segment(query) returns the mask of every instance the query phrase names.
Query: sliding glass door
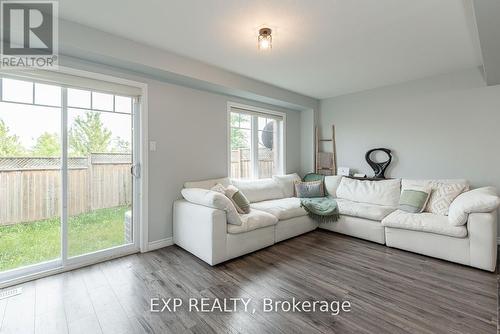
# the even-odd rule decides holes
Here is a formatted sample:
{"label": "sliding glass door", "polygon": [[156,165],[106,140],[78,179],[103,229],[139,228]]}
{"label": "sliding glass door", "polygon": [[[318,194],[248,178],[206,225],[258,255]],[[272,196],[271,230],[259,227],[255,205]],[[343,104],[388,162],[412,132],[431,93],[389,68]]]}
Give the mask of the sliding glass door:
{"label": "sliding glass door", "polygon": [[31,82],[3,78],[1,84],[0,121],[0,273],[24,267],[61,260],[61,149],[60,145],[61,131],[61,91],[59,87]]}
{"label": "sliding glass door", "polygon": [[92,80],[83,87],[54,82],[47,83],[39,79],[1,75],[0,113],[0,284],[4,281],[45,270],[88,263],[98,259],[136,250],[138,243],[136,229],[134,200],[139,180],[137,155],[134,149],[137,134],[133,132],[139,121],[139,111],[138,96],[124,94],[111,85],[109,90],[102,90],[107,86],[102,82],[97,83],[98,89],[92,89]]}
{"label": "sliding glass door", "polygon": [[134,100],[130,97],[68,88],[67,150],[68,161],[68,256],[73,257],[123,245],[133,241],[133,195],[133,177],[131,173],[133,158],[132,109]]}

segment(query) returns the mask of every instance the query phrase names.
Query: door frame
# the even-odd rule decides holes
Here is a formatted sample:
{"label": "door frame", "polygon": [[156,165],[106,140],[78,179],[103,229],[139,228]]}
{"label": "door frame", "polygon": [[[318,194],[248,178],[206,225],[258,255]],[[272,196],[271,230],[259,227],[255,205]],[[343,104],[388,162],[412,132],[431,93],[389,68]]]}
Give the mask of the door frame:
{"label": "door frame", "polygon": [[[135,87],[142,91],[138,101],[139,113],[133,116],[133,125],[134,129],[133,136],[133,164],[139,164],[140,177],[133,177],[133,235],[133,243],[114,247],[69,258],[67,254],[67,224],[61,223],[61,257],[55,260],[30,265],[6,271],[0,274],[0,289],[9,286],[82,267],[139,252],[146,252],[148,248],[148,103],[148,87],[146,83],[100,73],[91,72],[63,66],[59,66],[56,72]],[[61,104],[61,127],[62,149],[61,180],[67,185],[67,138],[67,116],[66,103]],[[67,221],[67,187],[62,186],[61,222]],[[62,103],[66,98],[67,87],[62,87]],[[9,72],[0,72],[5,75],[9,76]],[[34,82],[41,82],[35,78]]]}

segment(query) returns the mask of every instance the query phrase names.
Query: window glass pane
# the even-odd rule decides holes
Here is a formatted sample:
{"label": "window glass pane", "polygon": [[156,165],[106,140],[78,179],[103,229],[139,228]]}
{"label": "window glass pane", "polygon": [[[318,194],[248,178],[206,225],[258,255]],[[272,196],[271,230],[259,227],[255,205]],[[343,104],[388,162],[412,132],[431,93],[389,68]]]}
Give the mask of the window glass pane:
{"label": "window glass pane", "polygon": [[231,130],[231,177],[236,178],[250,178],[252,174],[251,171],[252,166],[251,159],[251,130],[236,128],[232,127]]}
{"label": "window glass pane", "polygon": [[109,94],[94,92],[92,92],[92,109],[108,111],[113,111],[113,95]]}
{"label": "window glass pane", "polygon": [[258,130],[263,130],[267,123],[267,119],[262,117],[258,117]]}
{"label": "window glass pane", "polygon": [[246,148],[244,149],[249,149],[251,146],[251,130],[242,129],[238,128],[231,128],[231,147],[235,149]]}
{"label": "window glass pane", "polygon": [[133,139],[132,115],[81,109],[68,108],[68,164],[70,168],[68,172],[68,255],[72,257],[123,245],[133,242],[132,184],[133,180],[131,172]]}
{"label": "window glass pane", "polygon": [[54,106],[61,106],[61,87],[57,86],[35,83],[35,104],[47,105]]}
{"label": "window glass pane", "polygon": [[231,157],[230,176],[233,178],[269,178],[282,172],[281,151],[282,132],[280,130],[283,122],[274,118],[268,117],[264,117],[242,113],[231,113],[230,118],[230,133]]}
{"label": "window glass pane", "polygon": [[18,102],[27,103],[33,103],[33,82],[17,80],[4,78],[2,84],[2,96],[4,101]]}
{"label": "window glass pane", "polygon": [[276,174],[277,174],[279,165],[278,158],[279,158],[278,151],[278,146],[277,144],[278,140],[276,132],[277,126],[276,120],[259,117],[258,124],[259,122],[259,129],[262,123],[262,130],[258,130],[258,139],[259,143],[258,154],[258,167],[259,169],[258,174],[259,178],[269,178]]}
{"label": "window glass pane", "polygon": [[233,113],[231,113],[230,125],[233,127],[239,127],[240,123],[240,114],[231,112]]}
{"label": "window glass pane", "polygon": [[127,113],[131,113],[132,109],[132,98],[128,97],[119,96],[115,96],[115,112]]}
{"label": "window glass pane", "polygon": [[61,158],[60,133],[61,108],[14,103],[0,103],[0,132],[2,136],[0,143],[0,261],[0,274],[7,270],[16,269],[29,265],[34,265],[61,258],[61,222],[60,218],[61,200],[60,184],[61,176]]}
{"label": "window glass pane", "polygon": [[91,100],[90,91],[75,89],[71,89],[71,88],[67,90],[68,100],[68,104],[70,107],[85,108],[90,108],[90,102]]}
{"label": "window glass pane", "polygon": [[273,140],[274,130],[277,123],[276,120],[259,117],[258,121],[259,125],[259,129],[258,134],[259,143],[264,147],[271,148],[273,147]]}
{"label": "window glass pane", "polygon": [[242,128],[251,129],[251,116],[249,115],[241,114],[237,114],[239,115],[240,127]]}

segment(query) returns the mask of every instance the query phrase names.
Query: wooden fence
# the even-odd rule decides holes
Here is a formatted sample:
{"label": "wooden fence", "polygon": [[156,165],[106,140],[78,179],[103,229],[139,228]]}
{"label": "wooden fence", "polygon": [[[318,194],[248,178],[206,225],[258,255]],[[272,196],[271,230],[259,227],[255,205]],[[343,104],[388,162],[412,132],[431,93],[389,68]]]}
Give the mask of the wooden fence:
{"label": "wooden fence", "polygon": [[[231,177],[236,178],[249,178],[251,175],[251,170],[250,149],[240,149],[236,150],[231,150]],[[265,178],[272,177],[273,173],[274,165],[274,155],[272,150],[266,149],[260,149],[259,152],[258,169],[259,167],[259,178]]]}
{"label": "wooden fence", "polygon": [[[60,216],[61,202],[61,183],[60,158],[0,158],[0,225],[13,224],[23,222],[29,222],[52,218]],[[131,159],[130,154],[107,154],[93,154],[87,158],[70,158],[68,162],[68,215],[76,215],[94,210],[131,204],[132,194],[132,178],[130,173]]]}

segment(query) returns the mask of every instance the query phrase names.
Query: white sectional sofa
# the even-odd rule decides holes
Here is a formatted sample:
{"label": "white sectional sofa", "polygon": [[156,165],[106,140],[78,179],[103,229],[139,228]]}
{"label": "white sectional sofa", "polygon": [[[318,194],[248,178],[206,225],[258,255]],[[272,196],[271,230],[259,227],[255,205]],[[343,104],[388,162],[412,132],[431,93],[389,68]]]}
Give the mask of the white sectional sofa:
{"label": "white sectional sofa", "polygon": [[[497,208],[500,201],[492,188],[479,189],[464,197],[453,206],[458,220],[463,219],[463,225],[451,224],[448,217],[429,213],[412,214],[398,210],[401,187],[401,180],[397,179],[378,181],[355,180],[338,176],[326,176],[325,181],[326,192],[337,200],[340,216],[337,222],[319,224],[310,218],[300,204],[300,199],[293,197],[294,181],[301,179],[295,174],[268,179],[245,181],[225,178],[185,183],[184,188],[209,189],[218,183],[225,185],[234,184],[250,200],[251,213],[241,215],[241,225],[228,224],[226,212],[202,201],[181,199],[174,203],[174,220],[173,231],[174,243],[185,249],[211,265],[217,264],[271,245],[289,238],[320,228],[368,240],[382,244],[490,271],[495,271],[497,252]],[[463,180],[440,180],[440,182],[467,182]]]}

